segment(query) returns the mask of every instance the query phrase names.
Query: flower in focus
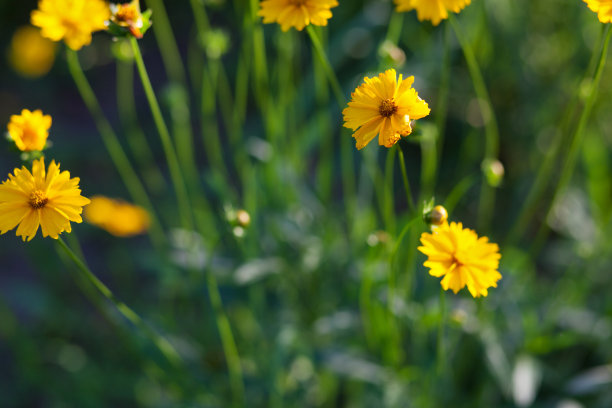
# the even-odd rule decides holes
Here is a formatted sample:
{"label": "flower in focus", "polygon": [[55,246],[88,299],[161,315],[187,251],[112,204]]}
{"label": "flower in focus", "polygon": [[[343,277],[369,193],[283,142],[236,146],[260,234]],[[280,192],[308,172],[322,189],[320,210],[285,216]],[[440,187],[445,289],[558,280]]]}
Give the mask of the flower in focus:
{"label": "flower in focus", "polygon": [[49,133],[49,128],[51,127],[52,119],[50,115],[43,115],[42,110],[36,110],[32,112],[24,108],[20,115],[12,115],[9,123],[7,127],[9,135],[17,147],[22,151],[42,151],[46,144]]}
{"label": "flower in focus", "polygon": [[113,235],[119,237],[128,237],[142,234],[148,230],[150,223],[149,215],[146,210],[138,206],[122,201],[102,196],[96,196],[91,199],[91,203],[85,210],[85,217],[88,222],[101,228]]}
{"label": "flower in focus", "polygon": [[358,149],[362,149],[378,134],[379,145],[391,148],[402,136],[408,136],[412,131],[410,121],[427,116],[430,112],[428,104],[419,97],[415,89],[411,87],[415,78],[412,76],[404,80],[401,74],[397,80],[395,69],[391,69],[372,78],[364,77],[364,84],[360,85],[352,94],[352,98],[343,112],[344,120],[344,126],[355,131],[353,136],[356,140]]}
{"label": "flower in focus", "polygon": [[306,26],[310,24],[321,26],[327,26],[327,20],[332,17],[331,8],[338,6],[337,0],[263,0],[260,4],[260,10],[258,14],[264,18],[263,23],[276,23],[280,24],[283,31],[288,31],[292,26],[301,31]]}
{"label": "flower in focus", "polygon": [[429,257],[423,265],[430,268],[429,274],[435,277],[444,277],[440,282],[444,290],[451,289],[455,293],[467,286],[473,297],[487,296],[489,287],[497,287],[497,281],[503,277],[498,271],[500,257],[498,244],[490,243],[487,237],[480,237],[471,229],[464,229],[461,223],[452,222],[449,226],[447,222],[430,233],[423,233],[420,238],[422,245],[417,249]]}
{"label": "flower in focus", "polygon": [[56,46],[53,42],[41,36],[40,30],[29,25],[18,28],[13,35],[9,51],[9,61],[15,71],[25,77],[34,78],[40,77],[48,73],[54,63]]}
{"label": "flower in focus", "polygon": [[113,35],[118,37],[130,35],[138,39],[142,38],[145,32],[150,28],[151,24],[150,18],[151,12],[147,10],[145,13],[141,13],[139,0],[133,0],[129,3],[123,4],[111,4],[110,7],[111,15],[109,23],[109,31]]}
{"label": "flower in focus", "polygon": [[600,22],[604,23],[608,23],[612,22],[612,0],[583,0],[592,11],[598,14],[598,18]]}
{"label": "flower in focus", "polygon": [[82,196],[79,187],[79,178],[70,178],[70,173],[66,171],[60,172],[59,164],[52,161],[47,171],[45,171],[44,157],[33,162],[31,173],[26,167],[14,170],[14,174],[9,174],[9,179],[4,181],[0,186],[0,235],[18,226],[15,234],[29,241],[34,238],[40,225],[44,237],[50,236],[55,239],[64,231],[71,232],[71,222],[82,223],[81,215],[84,206],[88,204],[90,200]]}
{"label": "flower in focus", "polygon": [[70,49],[77,50],[91,43],[93,32],[106,29],[106,22],[110,17],[110,9],[108,3],[102,0],[39,0],[38,9],[31,12],[31,21],[34,26],[40,27],[42,36],[55,41],[64,40]]}
{"label": "flower in focus", "polygon": [[410,11],[416,9],[419,21],[430,20],[435,27],[444,19],[448,19],[448,10],[457,13],[470,4],[471,0],[394,0],[397,7],[398,12]]}

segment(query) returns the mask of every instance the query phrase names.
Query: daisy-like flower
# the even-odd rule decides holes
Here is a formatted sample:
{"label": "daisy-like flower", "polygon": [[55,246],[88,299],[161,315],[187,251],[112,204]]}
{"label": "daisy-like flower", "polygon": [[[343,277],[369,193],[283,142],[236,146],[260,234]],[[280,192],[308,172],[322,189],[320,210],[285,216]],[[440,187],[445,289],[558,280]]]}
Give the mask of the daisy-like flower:
{"label": "daisy-like flower", "polygon": [[332,18],[331,8],[338,6],[337,0],[263,0],[260,4],[260,9],[258,15],[263,17],[263,23],[276,23],[280,24],[283,31],[288,31],[292,26],[301,31],[306,26],[310,24],[321,26],[326,26],[328,19]]}
{"label": "daisy-like flower", "polygon": [[91,198],[91,203],[85,210],[84,216],[89,223],[97,226],[118,237],[128,237],[142,234],[148,230],[150,223],[149,215],[146,210],[138,206],[119,200],[117,200],[102,196],[96,196]]}
{"label": "daisy-like flower", "polygon": [[12,115],[9,123],[7,127],[9,135],[17,147],[22,151],[42,151],[45,147],[52,121],[51,115],[43,115],[42,110],[31,111],[24,108],[20,115]]}
{"label": "daisy-like flower", "polygon": [[42,36],[55,41],[64,40],[70,49],[77,50],[91,43],[93,32],[106,29],[106,22],[110,17],[110,11],[109,4],[102,0],[39,0],[38,9],[31,12],[31,23],[35,26],[40,27]]}
{"label": "daisy-like flower", "polygon": [[52,67],[55,60],[56,44],[48,39],[41,36],[40,29],[27,25],[17,29],[13,35],[9,52],[9,61],[16,72],[25,77],[32,78],[37,78],[47,74]]}
{"label": "daisy-like flower", "polygon": [[598,14],[598,18],[600,22],[604,23],[608,23],[612,22],[612,0],[583,0],[592,11]]}
{"label": "daisy-like flower", "polygon": [[448,18],[448,12],[451,11],[455,13],[459,13],[464,8],[471,3],[471,0],[394,0],[397,7],[398,12],[410,11],[416,9],[419,21],[430,20],[435,27],[443,20]]}
{"label": "daisy-like flower", "polygon": [[401,73],[398,78],[393,68],[372,78],[365,77],[364,82],[352,94],[352,98],[343,112],[344,120],[344,126],[355,131],[353,135],[358,149],[365,147],[375,136],[379,134],[379,144],[389,148],[393,146],[403,136],[407,136],[412,132],[411,121],[425,117],[430,113],[429,105],[419,97],[416,90],[412,88],[414,77],[403,79]]}
{"label": "daisy-like flower", "polygon": [[59,165],[52,161],[47,171],[45,171],[44,157],[33,162],[32,173],[25,167],[14,170],[14,174],[9,174],[9,179],[4,181],[0,186],[0,235],[17,227],[16,234],[29,241],[34,238],[40,226],[44,237],[50,236],[55,239],[64,231],[71,232],[71,222],[82,223],[81,215],[83,206],[89,204],[90,200],[82,196],[79,187],[79,178],[70,178],[70,173],[66,171],[60,172]]}
{"label": "daisy-like flower", "polygon": [[473,297],[487,296],[489,287],[497,287],[497,283],[502,277],[498,271],[500,256],[498,244],[490,243],[487,237],[479,237],[473,230],[465,228],[459,223],[452,222],[449,226],[447,222],[430,233],[423,233],[420,238],[422,245],[417,249],[429,257],[423,265],[430,268],[429,274],[435,277],[444,277],[441,281],[441,285],[444,290],[452,289],[455,294],[466,286]]}

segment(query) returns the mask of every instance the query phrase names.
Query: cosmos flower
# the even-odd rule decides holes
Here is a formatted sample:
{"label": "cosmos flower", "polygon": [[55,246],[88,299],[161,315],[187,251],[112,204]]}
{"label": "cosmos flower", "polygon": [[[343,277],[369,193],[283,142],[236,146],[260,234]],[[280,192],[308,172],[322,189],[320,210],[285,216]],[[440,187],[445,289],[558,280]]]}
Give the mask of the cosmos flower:
{"label": "cosmos flower", "polygon": [[435,27],[443,20],[448,18],[448,10],[458,14],[465,7],[470,4],[471,0],[394,0],[397,7],[398,12],[410,11],[416,9],[419,21],[430,20]]}
{"label": "cosmos flower", "polygon": [[85,210],[85,218],[88,222],[101,228],[113,235],[119,237],[126,237],[133,236],[144,233],[148,230],[150,223],[149,215],[146,210],[138,206],[119,200],[117,200],[102,196],[95,196],[91,198],[91,203]]}
{"label": "cosmos flower", "polygon": [[328,19],[332,18],[331,8],[338,6],[337,0],[263,0],[260,4],[260,9],[258,15],[263,17],[263,23],[276,23],[280,24],[283,31],[288,31],[292,26],[300,31],[306,26],[310,24],[321,26],[326,26]]}
{"label": "cosmos flower", "polygon": [[612,22],[612,0],[583,0],[592,11],[598,14],[598,18],[600,22],[604,23],[608,23]]}
{"label": "cosmos flower", "polygon": [[7,127],[8,132],[15,145],[22,151],[42,151],[46,144],[49,133],[49,128],[51,127],[52,119],[50,115],[43,115],[41,110],[30,111],[24,108],[20,115],[12,115],[9,123]]}
{"label": "cosmos flower", "polygon": [[430,269],[429,274],[435,277],[443,277],[440,284],[444,290],[452,289],[455,294],[466,286],[473,297],[487,296],[489,287],[497,287],[497,283],[502,277],[498,270],[500,257],[499,248],[497,244],[490,243],[487,237],[479,237],[473,230],[465,228],[459,223],[452,222],[449,226],[447,222],[430,233],[423,233],[420,238],[422,245],[417,249],[429,257],[423,265]]}
{"label": "cosmos flower", "polygon": [[106,22],[110,17],[110,8],[108,3],[102,0],[39,0],[38,9],[31,12],[31,23],[35,26],[40,27],[42,36],[55,41],[63,40],[72,50],[77,50],[91,43],[93,32],[106,29]]}
{"label": "cosmos flower", "polygon": [[400,74],[398,79],[395,69],[391,69],[372,78],[365,77],[364,82],[352,94],[352,98],[343,112],[344,120],[344,126],[355,131],[353,135],[358,149],[365,147],[374,137],[379,136],[379,144],[389,148],[393,146],[403,136],[407,136],[412,132],[411,121],[425,117],[430,113],[429,105],[419,97],[415,89],[411,87],[415,78],[412,76],[404,80]]}
{"label": "cosmos flower", "polygon": [[14,174],[9,174],[9,179],[4,181],[0,186],[0,235],[17,227],[16,234],[29,241],[34,238],[40,226],[44,238],[49,236],[55,239],[64,231],[71,232],[71,222],[82,223],[81,214],[85,205],[89,204],[90,200],[82,196],[79,187],[79,178],[70,178],[70,173],[66,171],[60,172],[59,164],[52,161],[47,171],[45,171],[44,157],[33,162],[31,173],[26,167],[14,170]]}

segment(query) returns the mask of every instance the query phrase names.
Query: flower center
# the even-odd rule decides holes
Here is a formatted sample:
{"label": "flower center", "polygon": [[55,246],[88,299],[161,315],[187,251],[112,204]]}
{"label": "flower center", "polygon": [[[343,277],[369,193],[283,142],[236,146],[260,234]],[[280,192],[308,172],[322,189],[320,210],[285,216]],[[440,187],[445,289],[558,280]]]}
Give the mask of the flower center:
{"label": "flower center", "polygon": [[397,112],[398,108],[393,99],[394,98],[389,98],[384,100],[383,100],[379,108],[379,111],[380,115],[386,118],[391,116]]}
{"label": "flower center", "polygon": [[292,4],[294,6],[299,7],[305,4],[303,3],[306,3],[306,0],[289,0],[290,4]]}
{"label": "flower center", "polygon": [[457,253],[453,254],[453,262],[457,267],[464,266],[467,262],[463,254],[456,252]]}
{"label": "flower center", "polygon": [[113,17],[119,22],[136,22],[139,17],[139,11],[134,5],[130,4],[131,5],[120,5],[117,11]]}
{"label": "flower center", "polygon": [[39,190],[36,190],[30,194],[29,201],[28,201],[30,206],[34,209],[38,209],[42,208],[48,203],[48,199],[43,191]]}

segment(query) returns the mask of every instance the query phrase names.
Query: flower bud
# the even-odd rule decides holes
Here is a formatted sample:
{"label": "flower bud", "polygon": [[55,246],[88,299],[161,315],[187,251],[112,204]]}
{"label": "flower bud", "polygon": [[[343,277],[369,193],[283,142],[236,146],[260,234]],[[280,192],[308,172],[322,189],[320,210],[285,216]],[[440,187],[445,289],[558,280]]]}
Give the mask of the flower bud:
{"label": "flower bud", "polygon": [[447,222],[448,218],[448,214],[446,209],[442,205],[437,205],[430,211],[424,215],[424,219],[427,224],[439,226]]}
{"label": "flower bud", "polygon": [[502,182],[505,174],[505,170],[503,164],[499,160],[493,159],[485,159],[482,164],[482,170],[486,178],[489,185],[493,187],[498,187]]}

